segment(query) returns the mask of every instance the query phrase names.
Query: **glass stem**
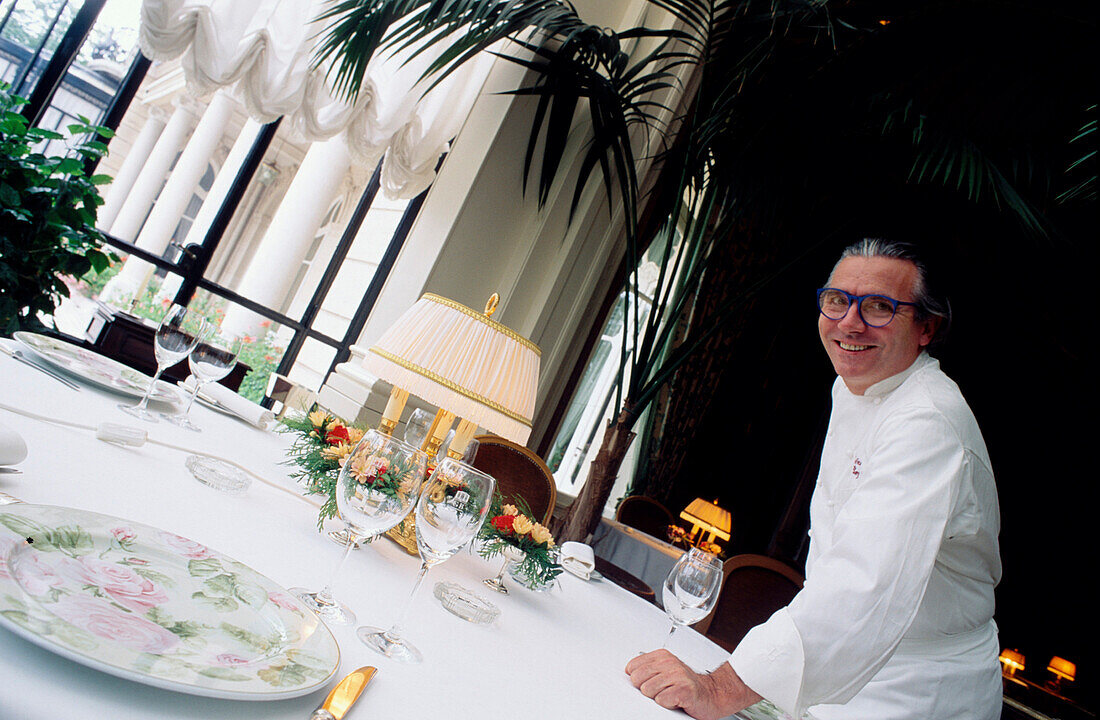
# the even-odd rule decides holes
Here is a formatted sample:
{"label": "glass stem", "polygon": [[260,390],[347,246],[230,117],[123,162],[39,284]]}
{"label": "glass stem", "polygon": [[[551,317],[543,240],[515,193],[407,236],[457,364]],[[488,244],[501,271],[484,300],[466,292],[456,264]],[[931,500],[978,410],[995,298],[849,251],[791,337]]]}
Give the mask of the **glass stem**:
{"label": "glass stem", "polygon": [[408,616],[409,610],[422,584],[429,567],[427,563],[422,561],[416,580],[407,600],[402,609],[398,620],[385,633],[385,638],[391,642],[397,643],[401,643],[401,638],[404,634],[404,624]]}
{"label": "glass stem", "polygon": [[677,623],[673,622],[669,632],[665,639],[664,644],[661,646],[665,649],[667,649],[670,643],[672,637],[677,627]]}
{"label": "glass stem", "polygon": [[156,373],[153,377],[146,392],[137,407],[142,410],[146,410],[149,401],[159,379],[163,372],[163,367],[159,365]]}
{"label": "glass stem", "polygon": [[333,592],[333,586],[356,543],[356,536],[348,530],[348,540],[343,553],[336,567],[330,577],[329,581],[314,597],[318,605],[327,606],[332,606],[337,604]]}
{"label": "glass stem", "polygon": [[200,381],[196,378],[195,386],[190,395],[187,406],[183,413],[184,417],[188,415],[193,404],[201,387],[205,381]]}

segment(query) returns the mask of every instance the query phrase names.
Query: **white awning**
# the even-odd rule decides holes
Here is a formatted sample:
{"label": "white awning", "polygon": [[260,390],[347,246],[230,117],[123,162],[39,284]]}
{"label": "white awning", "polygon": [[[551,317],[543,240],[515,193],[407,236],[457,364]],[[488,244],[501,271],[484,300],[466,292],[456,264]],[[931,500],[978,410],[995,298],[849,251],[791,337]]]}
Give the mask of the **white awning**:
{"label": "white awning", "polygon": [[438,160],[460,129],[480,91],[495,57],[485,51],[426,93],[418,78],[444,48],[430,49],[409,61],[410,52],[382,55],[372,60],[354,105],[336,97],[325,80],[327,66],[311,69],[314,48],[325,33],[325,23],[314,22],[328,4],[328,0],[143,0],[139,47],[151,61],[180,60],[190,93],[200,98],[229,85],[254,119],[267,123],[283,116],[292,129],[307,140],[324,140],[344,132],[355,163],[373,168],[383,157],[382,189],[390,199],[412,198],[431,184]]}

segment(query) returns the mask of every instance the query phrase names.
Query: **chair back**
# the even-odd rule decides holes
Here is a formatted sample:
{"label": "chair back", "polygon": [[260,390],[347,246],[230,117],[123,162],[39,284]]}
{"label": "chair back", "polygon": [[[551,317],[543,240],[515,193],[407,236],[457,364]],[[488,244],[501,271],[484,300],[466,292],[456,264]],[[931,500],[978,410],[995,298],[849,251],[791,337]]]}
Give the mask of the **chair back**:
{"label": "chair back", "polygon": [[662,540],[666,539],[668,526],[675,523],[675,519],[671,512],[662,504],[650,497],[638,495],[623,498],[616,511],[615,520]]}
{"label": "chair back", "polygon": [[727,650],[732,651],[750,629],[766,621],[774,612],[787,605],[803,586],[804,579],[798,572],[776,559],[761,555],[743,554],[729,558],[723,565],[723,582],[718,601],[709,615],[693,627]]}
{"label": "chair back", "polygon": [[556,489],[552,473],[543,460],[527,448],[495,435],[481,435],[474,438],[480,443],[473,462],[474,467],[496,478],[498,489],[506,503],[513,503],[517,497],[521,497],[531,511],[532,519],[548,526],[555,507]]}

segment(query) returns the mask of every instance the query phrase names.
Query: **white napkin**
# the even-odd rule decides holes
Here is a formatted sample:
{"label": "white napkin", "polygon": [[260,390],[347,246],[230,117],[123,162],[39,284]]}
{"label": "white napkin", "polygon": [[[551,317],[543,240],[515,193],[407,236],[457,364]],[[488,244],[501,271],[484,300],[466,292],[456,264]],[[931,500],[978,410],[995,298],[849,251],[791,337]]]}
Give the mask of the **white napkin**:
{"label": "white napkin", "polygon": [[[273,422],[275,418],[274,413],[247,399],[219,383],[210,382],[202,386],[199,396],[214,402],[238,417],[262,430],[266,430],[269,424]],[[195,382],[193,376],[189,376],[181,385],[189,392],[193,390]]]}
{"label": "white napkin", "polygon": [[570,541],[561,544],[561,566],[572,573],[587,579],[595,568],[593,549],[588,544]]}
{"label": "white napkin", "polygon": [[27,447],[22,437],[15,431],[1,424],[0,425],[0,465],[14,465],[19,463],[27,457]]}

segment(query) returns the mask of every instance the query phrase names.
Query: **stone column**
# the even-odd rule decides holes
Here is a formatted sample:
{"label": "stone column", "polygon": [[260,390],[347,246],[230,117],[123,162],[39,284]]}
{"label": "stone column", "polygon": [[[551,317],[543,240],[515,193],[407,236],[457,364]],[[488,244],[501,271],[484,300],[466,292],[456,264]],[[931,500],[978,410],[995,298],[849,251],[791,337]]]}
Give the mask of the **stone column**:
{"label": "stone column", "polygon": [[167,115],[161,107],[152,107],[149,112],[149,116],[138,136],[133,143],[119,170],[107,190],[104,204],[98,212],[97,226],[101,229],[109,230],[116,219],[144,166],[148,161],[157,141],[166,125]]}
{"label": "stone column", "polygon": [[[245,123],[234,144],[218,172],[212,185],[182,244],[186,247],[191,244],[202,245],[206,235],[224,201],[263,125],[250,118]],[[178,275],[168,275],[157,296],[173,298],[182,280]]]}
{"label": "stone column", "polygon": [[[110,234],[122,240],[134,242],[172,164],[197,120],[198,106],[191,98],[185,96],[175,100],[175,110],[156,142],[109,230]],[[139,274],[134,269],[128,278],[129,288],[118,279],[127,271],[125,265],[123,270],[108,282],[101,293],[100,299],[110,303],[128,300],[144,272],[144,267]],[[133,274],[140,275],[136,280]]]}
{"label": "stone column", "polygon": [[[303,261],[307,251],[351,164],[346,142],[342,134],[331,139],[311,146],[278,208],[245,273],[238,291],[242,295],[271,308],[282,304]],[[227,312],[222,325],[224,330],[256,336],[263,317],[234,305]]]}
{"label": "stone column", "polygon": [[[160,255],[167,247],[187,205],[207,168],[215,150],[222,139],[236,103],[225,91],[215,94],[174,167],[136,241],[137,246]],[[142,292],[154,270],[154,266],[136,258],[130,258],[112,282],[116,284],[114,291],[136,296]]]}

